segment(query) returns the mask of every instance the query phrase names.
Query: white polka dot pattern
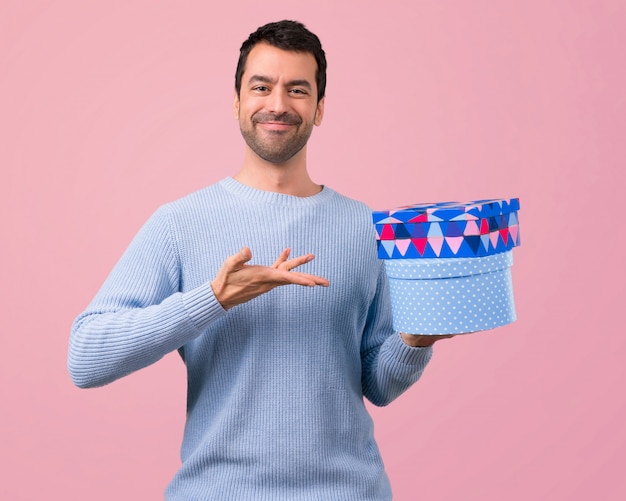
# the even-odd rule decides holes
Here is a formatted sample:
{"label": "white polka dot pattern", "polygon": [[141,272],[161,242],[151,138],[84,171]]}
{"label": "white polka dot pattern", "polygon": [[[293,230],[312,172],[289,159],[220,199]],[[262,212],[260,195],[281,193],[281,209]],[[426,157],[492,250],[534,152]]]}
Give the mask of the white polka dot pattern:
{"label": "white polka dot pattern", "polygon": [[495,328],[515,321],[516,317],[510,268],[512,264],[512,250],[496,255],[477,258],[462,258],[386,260],[385,264],[389,278],[394,328],[400,332],[419,334],[456,334],[473,332]]}
{"label": "white polka dot pattern", "polygon": [[385,260],[385,266],[389,277],[408,279],[439,279],[474,275],[478,275],[508,268],[513,264],[512,250],[484,257],[472,258],[430,258],[408,259],[391,259]]}

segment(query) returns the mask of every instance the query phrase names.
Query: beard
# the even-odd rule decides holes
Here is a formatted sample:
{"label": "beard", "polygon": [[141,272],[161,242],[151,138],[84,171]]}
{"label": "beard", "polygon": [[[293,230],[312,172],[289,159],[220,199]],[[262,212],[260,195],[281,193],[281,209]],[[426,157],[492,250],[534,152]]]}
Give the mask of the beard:
{"label": "beard", "polygon": [[[263,113],[259,112],[252,116],[249,127],[245,127],[240,120],[240,131],[246,143],[254,153],[267,162],[275,164],[284,164],[303,149],[311,135],[313,128],[313,122],[305,124],[299,116],[286,113],[280,114]],[[256,124],[272,121],[296,126],[294,130],[282,131],[259,130]]]}

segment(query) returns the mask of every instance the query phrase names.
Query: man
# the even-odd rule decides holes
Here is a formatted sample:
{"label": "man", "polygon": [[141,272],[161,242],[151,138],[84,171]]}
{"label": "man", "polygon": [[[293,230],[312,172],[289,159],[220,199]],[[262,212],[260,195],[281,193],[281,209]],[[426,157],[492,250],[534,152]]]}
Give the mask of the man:
{"label": "man", "polygon": [[236,175],[160,208],[141,229],[88,308],[74,321],[67,362],[74,383],[83,388],[103,385],[150,364],[177,349],[188,370],[188,412],[181,453],[182,466],[165,491],[168,500],[389,500],[392,494],[374,438],[372,421],[364,405],[364,396],[377,405],[387,405],[419,378],[431,355],[430,345],[440,337],[399,334],[392,329],[387,279],[376,253],[370,209],[310,180],[306,164],[306,145],[314,126],[322,124],[327,60],[317,37],[298,22],[284,21],[260,27],[242,46],[236,76],[234,111],[246,143],[244,162]]}

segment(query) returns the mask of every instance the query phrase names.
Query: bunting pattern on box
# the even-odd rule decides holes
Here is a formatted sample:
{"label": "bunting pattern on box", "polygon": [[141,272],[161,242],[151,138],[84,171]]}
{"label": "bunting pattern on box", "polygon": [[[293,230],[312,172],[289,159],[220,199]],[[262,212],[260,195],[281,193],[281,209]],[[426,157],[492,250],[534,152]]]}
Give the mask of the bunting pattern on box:
{"label": "bunting pattern on box", "polygon": [[396,259],[482,257],[507,251],[520,244],[519,224],[518,220],[519,198],[499,199],[479,200],[465,203],[451,202],[408,205],[387,211],[378,211],[373,213],[373,221],[376,227],[378,250],[378,257],[382,259]]}

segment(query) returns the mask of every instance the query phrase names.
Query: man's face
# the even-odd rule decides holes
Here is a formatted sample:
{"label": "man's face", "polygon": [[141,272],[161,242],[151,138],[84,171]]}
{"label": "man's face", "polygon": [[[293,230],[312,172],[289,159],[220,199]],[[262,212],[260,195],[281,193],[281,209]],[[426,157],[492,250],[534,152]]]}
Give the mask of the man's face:
{"label": "man's face", "polygon": [[301,53],[282,50],[265,43],[259,43],[250,51],[242,77],[240,96],[235,93],[234,106],[235,116],[239,121],[242,134],[248,146],[257,156],[270,163],[282,164],[299,154],[304,154],[304,148],[311,134],[314,125],[320,125],[323,114],[323,99],[317,104],[317,91],[315,77],[317,66],[314,56],[309,53]]}

